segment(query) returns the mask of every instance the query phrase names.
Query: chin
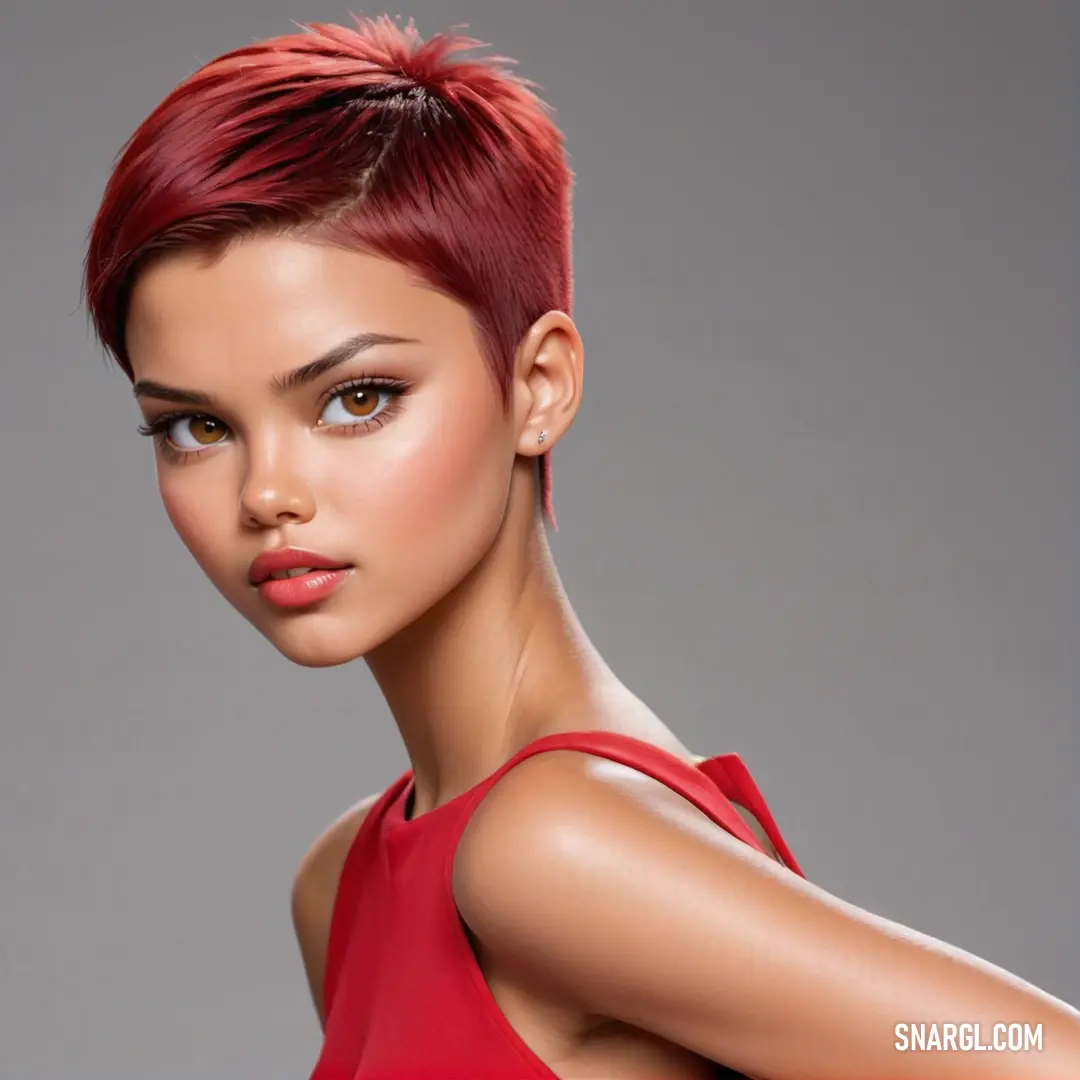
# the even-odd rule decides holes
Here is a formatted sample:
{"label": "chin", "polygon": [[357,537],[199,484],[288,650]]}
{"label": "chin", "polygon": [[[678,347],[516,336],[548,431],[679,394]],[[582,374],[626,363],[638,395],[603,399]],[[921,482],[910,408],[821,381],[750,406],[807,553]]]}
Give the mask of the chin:
{"label": "chin", "polygon": [[306,668],[324,668],[340,666],[361,658],[378,646],[381,640],[373,635],[365,636],[357,633],[355,629],[350,632],[344,631],[342,627],[329,624],[317,625],[315,620],[301,618],[287,626],[270,627],[258,626],[259,630],[281,655],[293,663]]}
{"label": "chin", "polygon": [[298,649],[275,641],[271,639],[280,654],[293,663],[299,666],[312,669],[319,669],[340,666],[359,658],[363,654],[357,654],[352,651],[339,651],[335,652],[302,647]]}

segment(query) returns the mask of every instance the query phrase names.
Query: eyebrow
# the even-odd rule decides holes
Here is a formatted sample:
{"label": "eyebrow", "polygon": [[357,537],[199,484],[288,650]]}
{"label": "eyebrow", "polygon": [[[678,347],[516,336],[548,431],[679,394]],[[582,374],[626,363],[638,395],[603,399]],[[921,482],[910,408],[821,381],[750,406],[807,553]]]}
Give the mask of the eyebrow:
{"label": "eyebrow", "polygon": [[[365,332],[351,336],[333,347],[313,361],[282,375],[276,376],[271,380],[271,386],[276,393],[285,393],[314,381],[326,373],[374,347],[386,345],[417,344],[416,340],[390,335]],[[153,398],[180,404],[208,407],[215,405],[211,395],[198,391],[172,387],[150,380],[138,380],[133,387],[133,393],[136,398]]]}

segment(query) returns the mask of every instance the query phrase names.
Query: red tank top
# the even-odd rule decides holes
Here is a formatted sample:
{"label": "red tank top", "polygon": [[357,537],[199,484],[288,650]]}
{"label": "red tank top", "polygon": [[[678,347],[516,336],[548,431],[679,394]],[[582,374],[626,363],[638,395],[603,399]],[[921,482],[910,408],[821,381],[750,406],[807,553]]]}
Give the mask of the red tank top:
{"label": "red tank top", "polygon": [[761,851],[761,844],[731,802],[738,802],[756,817],[788,867],[801,874],[749,772],[735,753],[691,765],[654,746],[608,732],[560,733],[532,742],[489,778],[449,802],[411,820],[406,817],[412,773],[403,774],[376,802],[356,835],[342,868],[332,916],[324,984],[325,1040],[311,1080],[558,1080],[557,1075],[532,1053],[499,1010],[476,961],[452,897],[451,870],[457,844],[474,809],[500,777],[527,757],[550,750],[573,750],[609,759],[644,773],[677,792],[738,839]]}

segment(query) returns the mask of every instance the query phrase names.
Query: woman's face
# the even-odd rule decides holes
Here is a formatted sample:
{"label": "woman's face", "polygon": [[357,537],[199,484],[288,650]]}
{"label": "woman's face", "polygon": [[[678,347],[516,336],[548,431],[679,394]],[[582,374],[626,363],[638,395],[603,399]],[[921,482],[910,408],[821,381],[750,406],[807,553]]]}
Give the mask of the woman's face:
{"label": "woman's face", "polygon": [[[493,544],[505,512],[518,441],[514,418],[505,408],[465,307],[417,282],[401,265],[375,257],[284,237],[255,237],[233,244],[215,260],[195,251],[167,256],[142,272],[133,293],[126,335],[139,404],[155,438],[159,488],[170,519],[182,540],[218,590],[288,658],[310,667],[341,663],[368,653],[423,614],[465,577]],[[284,582],[252,583],[252,564],[259,554],[283,548],[302,549],[295,561],[305,568],[319,556],[335,566]]]}

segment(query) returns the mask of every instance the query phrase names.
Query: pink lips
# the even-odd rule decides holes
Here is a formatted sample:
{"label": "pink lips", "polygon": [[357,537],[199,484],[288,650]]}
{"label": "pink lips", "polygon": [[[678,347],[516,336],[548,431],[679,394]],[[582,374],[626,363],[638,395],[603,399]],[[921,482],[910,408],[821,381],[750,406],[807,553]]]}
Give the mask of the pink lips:
{"label": "pink lips", "polygon": [[[263,552],[252,563],[249,572],[249,580],[266,600],[276,607],[294,609],[310,606],[330,596],[344,581],[352,570],[352,565],[316,553],[294,548],[283,548]],[[287,571],[305,571],[285,577],[277,576]]]}

